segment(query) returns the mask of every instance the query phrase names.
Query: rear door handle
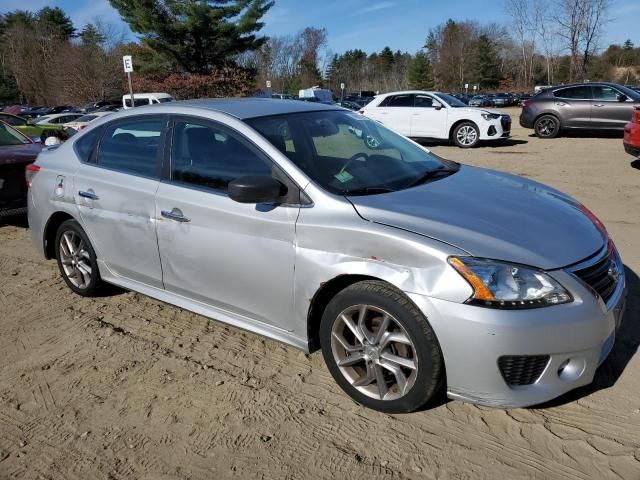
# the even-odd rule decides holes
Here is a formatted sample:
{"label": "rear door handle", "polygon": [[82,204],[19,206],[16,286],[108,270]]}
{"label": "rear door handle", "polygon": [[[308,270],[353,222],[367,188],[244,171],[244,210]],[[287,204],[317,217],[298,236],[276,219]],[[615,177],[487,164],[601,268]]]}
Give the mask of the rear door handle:
{"label": "rear door handle", "polygon": [[166,218],[176,221],[181,222],[190,222],[190,219],[184,216],[180,209],[176,208],[174,208],[170,211],[164,210],[161,211],[161,215]]}
{"label": "rear door handle", "polygon": [[81,197],[94,200],[98,200],[99,198],[100,197],[91,190],[87,191],[79,191],[78,194]]}

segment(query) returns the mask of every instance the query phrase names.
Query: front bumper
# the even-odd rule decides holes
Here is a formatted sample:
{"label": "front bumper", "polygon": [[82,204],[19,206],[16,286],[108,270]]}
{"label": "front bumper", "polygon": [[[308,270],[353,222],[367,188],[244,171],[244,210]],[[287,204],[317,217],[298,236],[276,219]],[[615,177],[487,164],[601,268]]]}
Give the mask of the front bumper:
{"label": "front bumper", "polygon": [[624,136],[623,141],[624,147],[626,152],[636,157],[640,157],[640,123],[629,122],[625,125],[624,130]]}
{"label": "front bumper", "polygon": [[511,119],[509,115],[503,115],[498,119],[493,119],[485,122],[480,128],[480,140],[484,141],[491,140],[497,140],[509,138],[511,135]]}
{"label": "front bumper", "polygon": [[[550,273],[573,294],[574,301],[568,304],[529,310],[498,310],[457,303],[414,294],[408,294],[425,315],[435,331],[443,353],[447,378],[448,397],[496,407],[524,407],[546,402],[574,389],[592,382],[597,369],[611,351],[625,306],[626,290],[624,275],[621,275],[614,293],[606,305],[580,280],[569,272],[558,270]],[[549,359],[544,369],[535,382],[529,385],[513,386],[507,385],[497,361],[504,356],[533,356],[548,355]]]}

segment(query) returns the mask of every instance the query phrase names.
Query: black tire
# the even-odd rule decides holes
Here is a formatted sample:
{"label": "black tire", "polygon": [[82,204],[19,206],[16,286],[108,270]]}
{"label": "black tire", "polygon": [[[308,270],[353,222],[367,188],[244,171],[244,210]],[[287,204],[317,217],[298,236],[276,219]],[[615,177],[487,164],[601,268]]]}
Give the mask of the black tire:
{"label": "black tire", "polygon": [[[473,148],[479,145],[480,139],[480,131],[477,125],[470,121],[459,123],[453,130],[452,138],[455,145],[461,148]],[[467,135],[462,135],[465,131],[470,132],[475,132]],[[475,138],[471,138],[472,134]],[[459,138],[461,136],[464,138]]]}
{"label": "black tire", "polygon": [[[76,220],[70,219],[62,223],[58,228],[55,239],[55,252],[58,265],[62,277],[71,290],[80,295],[86,297],[92,297],[99,294],[104,285],[99,272],[96,255],[87,235]],[[74,284],[70,277],[66,272],[62,262],[61,245],[64,235],[69,232],[72,232],[80,238],[84,244],[83,249],[88,255],[85,261],[90,266],[91,270],[89,277],[90,279],[85,286],[80,287]]]}
{"label": "black tire", "polygon": [[538,138],[546,139],[550,139],[555,138],[559,135],[560,131],[560,122],[558,118],[552,115],[541,115],[534,123],[534,129],[535,133]]}
{"label": "black tire", "polygon": [[[386,413],[406,413],[414,411],[422,407],[430,401],[440,389],[444,380],[444,363],[437,339],[427,320],[414,304],[398,289],[382,281],[363,281],[354,284],[339,292],[328,304],[323,314],[320,327],[320,339],[323,356],[329,370],[337,383],[352,399],[366,407]],[[361,305],[368,305],[387,312],[404,331],[412,343],[413,358],[417,361],[417,368],[412,386],[399,398],[382,400],[363,393],[350,383],[339,367],[332,348],[333,328],[340,314],[350,308]]]}

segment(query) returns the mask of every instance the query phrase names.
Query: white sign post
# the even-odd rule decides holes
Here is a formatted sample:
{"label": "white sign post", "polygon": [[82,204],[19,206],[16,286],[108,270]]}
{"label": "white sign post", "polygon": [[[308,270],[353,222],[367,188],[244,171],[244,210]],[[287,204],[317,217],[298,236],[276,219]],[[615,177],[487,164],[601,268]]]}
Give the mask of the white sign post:
{"label": "white sign post", "polygon": [[128,55],[127,56],[123,56],[123,60],[124,72],[127,73],[130,93],[130,97],[131,107],[135,107],[134,96],[132,87],[131,74],[133,71],[133,67],[132,56]]}
{"label": "white sign post", "polygon": [[267,80],[266,83],[266,88],[270,90],[272,86],[272,84],[271,80]]}
{"label": "white sign post", "polygon": [[344,97],[345,83],[341,83],[340,85],[341,93],[341,101],[343,101]]}
{"label": "white sign post", "polygon": [[468,93],[469,84],[468,83],[464,83],[466,84],[464,85],[466,93]]}

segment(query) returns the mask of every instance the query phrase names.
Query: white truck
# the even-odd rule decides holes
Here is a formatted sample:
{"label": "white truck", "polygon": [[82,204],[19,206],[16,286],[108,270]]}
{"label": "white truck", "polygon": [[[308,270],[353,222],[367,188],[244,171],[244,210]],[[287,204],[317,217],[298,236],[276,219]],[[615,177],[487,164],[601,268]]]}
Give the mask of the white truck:
{"label": "white truck", "polygon": [[133,105],[131,101],[131,94],[123,95],[122,100],[124,109],[128,109],[132,108],[132,106],[136,107],[141,106],[152,104],[157,104],[161,103],[170,102],[174,100],[168,93],[134,93],[134,101]]}

